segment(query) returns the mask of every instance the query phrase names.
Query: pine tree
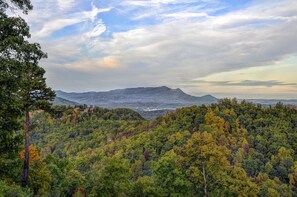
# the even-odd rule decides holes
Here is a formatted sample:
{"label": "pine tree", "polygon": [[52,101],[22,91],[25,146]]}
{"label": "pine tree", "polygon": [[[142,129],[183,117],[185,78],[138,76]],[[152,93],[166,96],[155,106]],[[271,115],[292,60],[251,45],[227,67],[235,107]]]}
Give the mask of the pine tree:
{"label": "pine tree", "polygon": [[18,92],[20,88],[21,80],[22,70],[20,65],[24,58],[22,49],[29,43],[26,39],[30,37],[29,28],[25,21],[19,17],[9,17],[6,13],[7,9],[19,9],[26,13],[33,8],[29,0],[12,0],[10,1],[0,0],[0,91],[0,164],[0,175],[7,175],[8,171],[4,166],[10,166],[6,163],[9,162],[11,167],[11,161],[15,159],[17,154],[19,145],[21,142],[21,136],[16,134],[16,131],[20,129],[19,119],[22,114]]}
{"label": "pine tree", "polygon": [[43,52],[41,50],[39,44],[28,44],[24,50],[25,54],[25,61],[22,66],[23,71],[22,82],[20,93],[22,104],[23,110],[25,113],[25,154],[23,172],[22,182],[22,186],[25,187],[28,185],[29,167],[29,156],[30,136],[29,138],[30,130],[30,112],[34,110],[43,109],[47,109],[50,105],[50,101],[54,99],[55,95],[54,91],[46,85],[46,80],[44,76],[45,70],[41,67],[37,65],[42,58],[46,58],[48,56]]}
{"label": "pine tree", "polygon": [[0,153],[8,158],[12,152],[16,152],[19,142],[19,138],[16,138],[16,132],[21,126],[18,124],[20,116],[25,113],[26,117],[25,132],[25,154],[22,186],[24,187],[28,185],[29,162],[29,148],[30,142],[29,138],[30,124],[30,111],[35,109],[46,108],[50,104],[48,101],[53,99],[55,95],[53,91],[47,87],[44,76],[45,70],[37,65],[42,58],[46,58],[46,54],[42,52],[40,46],[36,43],[32,44],[26,39],[30,37],[29,28],[26,22],[21,17],[9,17],[6,13],[6,9],[20,9],[26,14],[32,7],[30,0],[12,0],[8,1],[4,0],[0,0],[0,85],[1,90],[0,97],[1,102],[0,107]]}

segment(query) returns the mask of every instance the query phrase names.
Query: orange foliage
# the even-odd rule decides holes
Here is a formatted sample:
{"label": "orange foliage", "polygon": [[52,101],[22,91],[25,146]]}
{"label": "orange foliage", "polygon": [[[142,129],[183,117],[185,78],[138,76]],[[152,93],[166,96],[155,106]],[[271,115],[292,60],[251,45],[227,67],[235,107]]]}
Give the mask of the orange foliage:
{"label": "orange foliage", "polygon": [[79,187],[80,188],[77,188],[76,192],[71,196],[75,197],[86,197],[87,196],[86,193],[83,188]]}
{"label": "orange foliage", "polygon": [[[31,164],[35,162],[36,161],[41,160],[41,157],[38,150],[34,146],[30,145],[29,148],[29,163]],[[25,155],[25,150],[24,150],[19,153],[19,157],[22,161],[24,159]]]}

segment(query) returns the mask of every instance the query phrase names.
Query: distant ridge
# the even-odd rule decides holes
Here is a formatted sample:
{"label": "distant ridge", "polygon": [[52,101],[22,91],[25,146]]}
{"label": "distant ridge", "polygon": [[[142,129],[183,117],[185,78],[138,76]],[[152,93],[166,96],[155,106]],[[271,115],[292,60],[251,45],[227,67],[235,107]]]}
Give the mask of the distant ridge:
{"label": "distant ridge", "polygon": [[79,105],[79,103],[71,101],[68,100],[60,97],[56,97],[53,102],[53,105],[59,105],[72,106]]}
{"label": "distant ridge", "polygon": [[[199,97],[187,94],[178,88],[174,89],[164,86],[158,87],[144,87],[120,89],[110,90],[111,91],[98,92],[92,91],[79,93],[77,92],[66,92],[59,90],[56,91],[57,98],[55,100],[53,105],[68,105],[72,106],[82,104],[98,106],[111,109],[116,108],[128,108],[136,111],[141,114],[144,118],[151,119],[169,112],[173,111],[178,108],[196,105],[208,105],[219,102],[217,98],[211,95],[206,95]],[[297,105],[297,100],[259,99],[244,99],[248,102],[257,103],[265,106],[274,105],[279,102],[281,102],[286,105]],[[243,99],[239,99],[239,101],[243,101]]]}
{"label": "distant ridge", "polygon": [[297,106],[297,99],[239,99],[239,101],[241,101],[246,100],[244,101],[260,104],[265,106],[269,106],[269,105],[273,106],[277,104],[277,103],[281,103],[285,105],[293,105]]}
{"label": "distant ridge", "polygon": [[68,93],[60,90],[56,91],[57,96],[61,98],[81,104],[85,104],[90,105],[99,106],[107,108],[128,108],[140,111],[168,110],[173,110],[177,108],[195,105],[210,104],[215,103],[219,100],[211,95],[207,95],[200,97],[192,96],[183,92],[180,88],[174,89],[164,86],[159,87],[142,87],[134,88],[118,89],[109,91],[101,92],[86,92],[80,93],[72,92]]}

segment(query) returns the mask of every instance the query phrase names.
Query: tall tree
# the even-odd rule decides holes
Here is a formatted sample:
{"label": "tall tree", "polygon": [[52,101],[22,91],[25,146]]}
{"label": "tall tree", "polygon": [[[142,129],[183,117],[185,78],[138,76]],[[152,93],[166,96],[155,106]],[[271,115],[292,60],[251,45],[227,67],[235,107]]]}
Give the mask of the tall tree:
{"label": "tall tree", "polygon": [[[0,90],[1,88],[0,95],[0,175],[7,175],[7,169],[3,166],[11,166],[11,162],[16,156],[18,151],[18,147],[21,141],[20,135],[16,135],[16,131],[20,128],[19,119],[22,113],[18,93],[20,87],[22,75],[21,62],[23,62],[24,56],[22,48],[29,43],[26,39],[30,37],[29,28],[25,21],[19,17],[9,17],[6,13],[6,9],[18,9],[26,13],[33,8],[29,0],[9,0],[11,1],[0,0]],[[9,161],[9,165],[5,164]]]}
{"label": "tall tree", "polygon": [[51,105],[49,101],[53,100],[55,96],[54,91],[46,85],[46,80],[44,76],[45,70],[41,67],[37,65],[42,58],[46,58],[47,56],[41,49],[39,44],[29,44],[23,49],[25,56],[24,55],[25,60],[22,66],[23,71],[22,84],[19,94],[21,95],[22,106],[25,113],[25,154],[23,172],[22,182],[22,186],[25,187],[28,185],[29,167],[29,156],[30,136],[29,138],[30,130],[30,111],[41,109],[46,109]]}
{"label": "tall tree", "polygon": [[224,190],[225,178],[227,177],[227,173],[230,167],[230,163],[227,159],[230,153],[226,146],[219,144],[210,133],[204,132],[195,132],[185,145],[181,148],[180,153],[182,157],[181,161],[184,168],[190,180],[192,180],[195,192],[204,197],[211,196],[216,196],[220,193],[223,194]]}
{"label": "tall tree", "polygon": [[42,52],[38,43],[31,44],[26,39],[30,37],[29,28],[26,22],[21,17],[9,17],[6,13],[7,9],[13,10],[20,9],[23,13],[27,14],[32,8],[30,0],[0,0],[0,64],[0,86],[1,90],[0,97],[1,102],[0,107],[0,153],[10,153],[17,149],[19,140],[15,136],[15,132],[19,127],[18,121],[22,113],[25,113],[26,117],[25,132],[25,154],[22,186],[26,187],[28,183],[29,163],[29,148],[30,142],[29,138],[30,124],[30,111],[48,106],[49,104],[48,100],[52,100],[55,95],[53,91],[47,87],[44,76],[45,70],[37,65],[41,59],[46,57],[46,54]]}

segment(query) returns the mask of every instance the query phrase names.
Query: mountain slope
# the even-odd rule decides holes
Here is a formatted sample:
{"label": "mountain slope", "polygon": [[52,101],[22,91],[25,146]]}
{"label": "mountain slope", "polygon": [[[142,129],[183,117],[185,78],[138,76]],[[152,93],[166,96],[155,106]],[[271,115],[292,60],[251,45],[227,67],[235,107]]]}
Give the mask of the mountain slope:
{"label": "mountain slope", "polygon": [[54,102],[53,100],[53,105],[59,105],[74,106],[79,104],[79,103],[71,101],[68,100],[60,97],[55,97]]}
{"label": "mountain slope", "polygon": [[[32,184],[39,192],[48,191],[48,195],[42,196],[75,196],[77,191],[81,191],[88,196],[170,196],[174,194],[180,196],[248,196],[295,196],[297,190],[296,179],[297,157],[296,149],[297,145],[297,111],[280,104],[269,108],[245,102],[240,103],[225,99],[212,106],[195,106],[187,108],[178,109],[174,112],[151,121],[144,121],[130,110],[118,111],[86,107],[64,108],[64,112],[57,108],[60,114],[53,117],[46,113],[37,113],[31,119],[38,124],[33,128],[31,134],[32,144],[42,151],[40,160],[46,170],[40,171],[40,165],[32,165]],[[203,182],[203,176],[207,178],[208,182]],[[204,190],[206,183],[208,190]]]}
{"label": "mountain slope", "polygon": [[187,106],[196,105],[209,104],[217,102],[216,98],[210,95],[199,97],[192,96],[185,93],[180,89],[173,89],[163,86],[161,87],[145,87],[135,88],[121,89],[113,90],[105,92],[95,92],[73,93],[68,93],[61,91],[56,91],[57,96],[69,100],[82,104],[93,105],[109,108],[128,108],[136,110],[150,111],[155,110],[174,109]]}

